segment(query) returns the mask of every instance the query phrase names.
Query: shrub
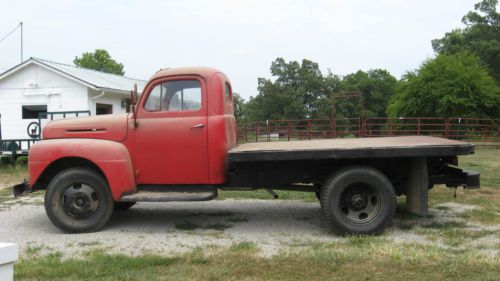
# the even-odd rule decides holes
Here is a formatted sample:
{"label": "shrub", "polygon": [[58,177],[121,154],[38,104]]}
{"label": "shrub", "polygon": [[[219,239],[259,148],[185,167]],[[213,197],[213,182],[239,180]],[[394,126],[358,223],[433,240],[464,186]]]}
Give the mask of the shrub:
{"label": "shrub", "polygon": [[13,164],[13,162],[12,158],[4,156],[0,156],[0,167],[5,167],[9,166]]}
{"label": "shrub", "polygon": [[28,157],[26,156],[20,156],[18,157],[17,157],[16,161],[16,165],[22,166],[26,166],[28,163]]}

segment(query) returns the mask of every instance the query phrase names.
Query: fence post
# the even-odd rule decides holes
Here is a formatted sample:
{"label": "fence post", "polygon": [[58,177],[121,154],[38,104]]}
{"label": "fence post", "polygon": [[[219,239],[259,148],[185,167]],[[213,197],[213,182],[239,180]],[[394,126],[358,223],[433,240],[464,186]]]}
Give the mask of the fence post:
{"label": "fence post", "polygon": [[333,138],[333,119],[330,119],[329,122],[329,129],[330,131],[329,138]]}
{"label": "fence post", "polygon": [[258,142],[259,134],[259,126],[257,122],[255,129],[255,136],[256,142]]}
{"label": "fence post", "polygon": [[244,136],[245,142],[248,142],[248,124],[245,124],[245,128],[244,126],[245,130],[245,138]]}
{"label": "fence post", "polygon": [[366,118],[362,117],[360,119],[360,129],[361,137],[365,137],[365,119]]}
{"label": "fence post", "polygon": [[307,126],[307,132],[308,140],[312,139],[311,138],[310,133],[311,135],[311,123],[310,119],[308,119]]}
{"label": "fence post", "polygon": [[420,117],[417,117],[417,135],[420,135],[420,131],[421,127],[420,128],[421,124],[420,121]]}
{"label": "fence post", "polygon": [[288,141],[290,141],[291,135],[291,130],[290,123],[291,122],[287,121],[287,129]]}
{"label": "fence post", "polygon": [[266,120],[266,124],[267,138],[267,142],[270,142],[270,129],[269,120]]}
{"label": "fence post", "polygon": [[12,158],[15,160],[17,155],[17,141],[13,141],[11,147]]}
{"label": "fence post", "polygon": [[445,118],[445,137],[448,138],[449,138],[449,118],[447,118],[449,117]]}

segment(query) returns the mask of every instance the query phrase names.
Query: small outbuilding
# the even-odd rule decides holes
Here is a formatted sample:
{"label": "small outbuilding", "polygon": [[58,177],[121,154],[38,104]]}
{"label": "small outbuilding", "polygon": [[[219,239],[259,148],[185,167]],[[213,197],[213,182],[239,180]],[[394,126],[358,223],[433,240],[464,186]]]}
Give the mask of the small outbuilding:
{"label": "small outbuilding", "polygon": [[[0,74],[0,139],[29,139],[27,126],[31,123],[37,121],[39,116],[46,116],[48,111],[48,117],[61,118],[64,114],[49,114],[53,112],[83,112],[92,115],[124,113],[130,111],[130,92],[136,83],[140,94],[147,81],[102,72],[36,58],[31,58]],[[74,113],[67,113],[64,117],[76,116]]]}

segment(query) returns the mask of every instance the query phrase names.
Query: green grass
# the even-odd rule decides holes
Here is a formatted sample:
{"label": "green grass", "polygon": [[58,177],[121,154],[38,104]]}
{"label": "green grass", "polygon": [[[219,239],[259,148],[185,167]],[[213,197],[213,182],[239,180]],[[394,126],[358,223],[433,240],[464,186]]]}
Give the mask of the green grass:
{"label": "green grass", "polygon": [[28,255],[35,255],[37,254],[42,250],[43,246],[34,246],[30,245],[26,248],[25,253]]}
{"label": "green grass", "polygon": [[466,227],[466,223],[465,222],[449,221],[450,222],[445,222],[441,223],[437,222],[431,222],[430,224],[426,224],[422,226],[423,228],[432,229],[437,229],[442,230],[458,228],[464,228]]}
{"label": "green grass", "polygon": [[190,253],[169,257],[146,255],[133,257],[122,255],[109,255],[101,251],[92,251],[82,258],[62,259],[60,252],[34,259],[28,258],[20,260],[15,266],[15,280],[22,280],[406,280],[496,280],[500,273],[500,258],[482,255],[475,251],[465,251],[443,250],[432,246],[397,245],[380,238],[366,237],[351,237],[347,243],[335,243],[317,244],[304,250],[286,251],[270,258],[265,258],[258,255],[255,247],[252,243],[242,242],[227,248],[212,248],[209,254],[199,248]]}
{"label": "green grass", "polygon": [[12,190],[10,188],[6,188],[4,189],[0,189],[0,203],[2,203],[6,201],[9,201],[13,199]]}
{"label": "green grass", "polygon": [[241,216],[236,216],[228,218],[227,221],[235,223],[244,222],[246,222],[250,220],[246,217],[239,215]]}
{"label": "green grass", "polygon": [[[262,190],[258,190],[250,191],[219,191],[218,199],[222,200],[231,198],[236,199],[266,199],[273,200],[274,198],[266,190]],[[314,193],[312,192],[304,192],[290,191],[274,190],[279,195],[278,199],[287,200],[302,200],[312,202],[318,201]]]}
{"label": "green grass", "polygon": [[13,185],[19,183],[23,181],[23,179],[28,178],[28,170],[26,166],[15,166],[17,167],[9,166],[4,166],[0,165],[0,187],[3,186],[8,186]]}
{"label": "green grass", "polygon": [[212,223],[202,227],[204,228],[202,229],[206,229],[219,230],[221,231],[232,227],[232,225],[223,223]]}
{"label": "green grass", "polygon": [[81,247],[87,247],[96,246],[102,244],[98,241],[92,241],[88,242],[79,242],[77,245]]}
{"label": "green grass", "polygon": [[201,225],[188,221],[184,221],[180,222],[176,222],[175,224],[175,228],[181,230],[194,230],[202,227],[201,226]]}
{"label": "green grass", "polygon": [[176,229],[189,231],[198,229],[217,230],[222,231],[226,229],[231,228],[233,225],[228,224],[224,223],[212,223],[205,225],[198,224],[190,221],[180,221],[182,222],[177,222],[175,223],[175,227]]}

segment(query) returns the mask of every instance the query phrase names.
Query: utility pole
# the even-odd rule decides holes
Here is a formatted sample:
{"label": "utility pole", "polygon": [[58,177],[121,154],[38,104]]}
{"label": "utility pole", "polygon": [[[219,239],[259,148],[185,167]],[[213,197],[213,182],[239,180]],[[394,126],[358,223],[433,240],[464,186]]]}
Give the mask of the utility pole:
{"label": "utility pole", "polygon": [[21,64],[23,61],[23,22],[20,22],[20,26],[21,42],[20,40],[21,44],[20,46],[21,48],[20,52],[21,56]]}

